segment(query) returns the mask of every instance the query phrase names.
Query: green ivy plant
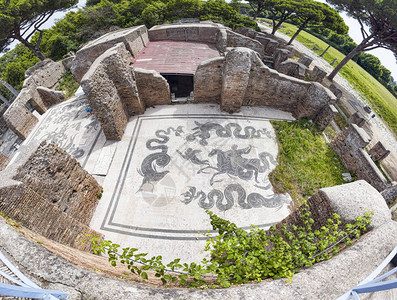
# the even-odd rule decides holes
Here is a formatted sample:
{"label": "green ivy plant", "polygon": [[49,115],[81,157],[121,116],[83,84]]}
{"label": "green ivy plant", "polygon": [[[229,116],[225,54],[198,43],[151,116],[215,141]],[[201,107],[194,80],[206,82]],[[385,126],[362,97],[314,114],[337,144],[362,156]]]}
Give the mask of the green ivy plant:
{"label": "green ivy plant", "polygon": [[308,209],[309,205],[305,204],[300,208],[301,212],[302,226],[283,224],[277,228],[273,226],[267,231],[254,227],[248,232],[239,228],[233,223],[219,217],[209,210],[205,210],[210,218],[213,229],[217,231],[218,235],[208,239],[205,248],[210,254],[210,259],[205,258],[199,263],[181,263],[178,258],[165,265],[162,261],[162,256],[154,256],[147,259],[147,253],[139,253],[137,248],[124,248],[120,249],[120,245],[107,241],[102,241],[97,237],[90,237],[94,254],[106,254],[110,262],[114,267],[119,262],[126,265],[131,272],[139,275],[144,279],[148,279],[148,270],[154,271],[154,275],[162,280],[164,285],[168,283],[177,283],[182,286],[198,287],[207,285],[215,281],[216,285],[227,288],[234,284],[241,284],[249,282],[259,282],[264,279],[271,278],[287,278],[291,280],[292,276],[302,268],[309,267],[315,263],[330,258],[339,252],[341,247],[349,245],[367,230],[372,214],[368,212],[357,218],[354,223],[342,225],[339,215],[333,213],[333,218],[327,219],[327,224],[318,229],[313,229],[314,222]]}

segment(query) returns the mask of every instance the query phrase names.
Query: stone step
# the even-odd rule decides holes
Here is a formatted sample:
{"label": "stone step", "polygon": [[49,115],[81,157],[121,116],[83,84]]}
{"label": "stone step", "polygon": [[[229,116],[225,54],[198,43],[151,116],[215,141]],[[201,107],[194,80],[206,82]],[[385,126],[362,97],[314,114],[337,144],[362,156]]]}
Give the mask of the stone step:
{"label": "stone step", "polygon": [[99,233],[66,214],[53,204],[47,201],[41,196],[25,185],[14,186],[0,189],[0,211],[12,219],[18,222],[23,226],[45,237],[65,245],[71,246],[80,250],[86,251],[90,251],[91,247],[86,243],[81,245],[81,242],[87,234],[89,234],[103,238],[103,236]]}

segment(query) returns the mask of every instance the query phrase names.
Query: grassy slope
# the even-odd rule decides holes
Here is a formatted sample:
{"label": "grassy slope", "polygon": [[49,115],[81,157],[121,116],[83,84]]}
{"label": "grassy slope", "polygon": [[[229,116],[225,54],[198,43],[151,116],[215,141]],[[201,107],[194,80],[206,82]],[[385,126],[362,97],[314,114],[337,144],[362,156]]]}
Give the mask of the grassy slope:
{"label": "grassy slope", "polygon": [[347,172],[343,166],[339,157],[325,141],[322,135],[313,124],[305,120],[292,122],[280,121],[273,121],[272,123],[278,138],[280,151],[278,160],[279,164],[269,177],[275,189],[279,192],[288,192],[294,200],[296,207],[300,205],[303,199],[310,197],[320,188],[343,184],[342,173]]}
{"label": "grassy slope", "polygon": [[[353,61],[350,61],[343,67],[339,73],[346,79],[371,103],[373,108],[388,125],[391,128],[395,135],[397,135],[397,99],[381,84],[357,64]],[[319,54],[329,45],[309,33],[302,31],[296,39],[310,49]],[[336,57],[339,63],[345,55],[332,47],[331,47],[323,57],[327,62],[331,63]],[[296,26],[284,23],[286,27],[279,30],[284,33],[291,32],[287,35],[292,36],[296,30]]]}

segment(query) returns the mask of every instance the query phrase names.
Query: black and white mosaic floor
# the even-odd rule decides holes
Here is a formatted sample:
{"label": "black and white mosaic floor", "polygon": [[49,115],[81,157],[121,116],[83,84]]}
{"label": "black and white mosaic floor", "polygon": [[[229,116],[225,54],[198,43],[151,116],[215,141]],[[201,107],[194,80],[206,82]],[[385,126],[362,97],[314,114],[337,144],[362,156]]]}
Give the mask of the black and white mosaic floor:
{"label": "black and white mosaic floor", "polygon": [[91,224],[93,228],[105,234],[105,238],[124,245],[133,246],[152,255],[162,255],[166,260],[177,257],[190,260],[198,258],[207,238],[202,234],[212,229],[204,209],[209,209],[219,215],[234,222],[239,226],[247,229],[253,224],[263,229],[278,222],[289,214],[290,196],[275,194],[268,179],[268,174],[275,168],[278,151],[275,133],[268,119],[292,119],[290,114],[274,110],[258,108],[253,109],[245,108],[241,114],[221,114],[217,105],[179,105],[177,106],[164,106],[148,110],[145,114],[131,119],[122,140],[118,143],[106,177],[103,184],[104,190],[103,196]]}

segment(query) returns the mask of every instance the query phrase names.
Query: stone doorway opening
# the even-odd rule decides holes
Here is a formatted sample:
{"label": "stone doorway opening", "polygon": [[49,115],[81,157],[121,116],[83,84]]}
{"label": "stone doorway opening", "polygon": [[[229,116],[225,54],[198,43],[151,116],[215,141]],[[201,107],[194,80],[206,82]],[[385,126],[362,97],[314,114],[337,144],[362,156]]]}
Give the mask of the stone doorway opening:
{"label": "stone doorway opening", "polygon": [[189,97],[194,88],[194,85],[193,74],[177,74],[161,73],[161,74],[167,81],[170,87],[170,90],[171,94],[174,94],[176,98],[187,97]]}

